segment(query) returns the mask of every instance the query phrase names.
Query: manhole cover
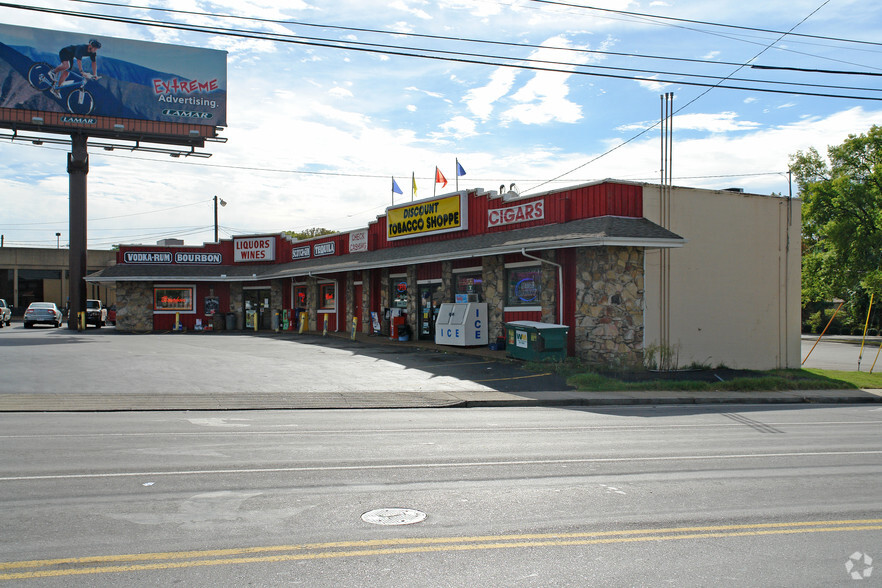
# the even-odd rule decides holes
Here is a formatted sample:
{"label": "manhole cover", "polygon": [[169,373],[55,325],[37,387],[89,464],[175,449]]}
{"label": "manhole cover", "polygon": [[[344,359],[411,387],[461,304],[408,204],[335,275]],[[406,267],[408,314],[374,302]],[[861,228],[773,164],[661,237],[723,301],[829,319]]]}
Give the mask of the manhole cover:
{"label": "manhole cover", "polygon": [[426,513],[417,510],[401,508],[384,508],[374,510],[364,513],[361,517],[363,521],[374,524],[383,525],[403,525],[417,523],[423,521],[427,517]]}

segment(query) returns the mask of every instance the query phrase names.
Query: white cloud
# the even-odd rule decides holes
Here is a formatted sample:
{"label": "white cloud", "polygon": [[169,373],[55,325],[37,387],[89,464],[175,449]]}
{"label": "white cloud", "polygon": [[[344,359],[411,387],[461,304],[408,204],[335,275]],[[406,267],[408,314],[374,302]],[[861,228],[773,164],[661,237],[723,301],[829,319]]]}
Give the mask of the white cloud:
{"label": "white cloud", "polygon": [[412,5],[425,5],[427,2],[417,1],[396,0],[386,4],[387,8],[406,12],[420,19],[427,20],[433,19],[424,9]]}
{"label": "white cloud", "polygon": [[466,94],[463,100],[469,110],[481,120],[485,121],[489,119],[493,111],[495,103],[507,94],[512,87],[517,75],[517,70],[509,68],[499,68],[491,74],[489,83],[484,86],[470,90]]}
{"label": "white cloud", "polygon": [[[727,111],[719,113],[705,113],[681,114],[674,116],[673,127],[675,131],[689,130],[714,133],[718,133],[753,130],[763,126],[757,122],[738,120],[739,116],[736,112]],[[653,125],[657,121],[642,121],[619,126],[617,130],[624,132],[641,130]]]}
{"label": "white cloud", "polygon": [[329,90],[328,94],[333,97],[338,98],[349,98],[353,97],[353,93],[349,90],[340,86],[336,86],[330,90]]}
{"label": "white cloud", "polygon": [[[644,88],[650,91],[655,92],[659,92],[663,91],[671,85],[671,84],[665,82],[661,82],[646,80],[636,80],[639,85]],[[655,75],[648,77],[651,79],[655,79],[659,76]]]}
{"label": "white cloud", "polygon": [[477,135],[477,124],[472,120],[463,116],[457,116],[452,119],[440,125],[443,133],[434,135],[439,138],[444,137],[454,137],[458,139],[463,139]]}

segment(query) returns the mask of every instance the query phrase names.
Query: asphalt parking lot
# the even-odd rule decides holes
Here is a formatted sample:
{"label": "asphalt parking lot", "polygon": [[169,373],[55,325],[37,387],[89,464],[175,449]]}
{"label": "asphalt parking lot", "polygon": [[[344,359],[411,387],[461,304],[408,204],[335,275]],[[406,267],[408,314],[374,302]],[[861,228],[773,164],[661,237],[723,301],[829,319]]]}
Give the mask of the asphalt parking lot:
{"label": "asphalt parking lot", "polygon": [[526,371],[499,352],[493,357],[439,351],[385,341],[351,341],[347,337],[274,333],[259,334],[239,332],[126,334],[110,328],[91,329],[81,332],[50,328],[25,329],[14,323],[13,328],[0,331],[0,352],[4,358],[3,391],[24,394],[62,394],[72,392],[128,394],[248,393],[327,394],[346,392],[378,393],[383,392],[435,393],[473,391],[567,390],[562,377]]}
{"label": "asphalt parking lot", "polygon": [[[4,362],[0,380],[0,412],[43,411],[101,411],[421,408],[511,406],[591,406],[669,404],[882,402],[882,390],[709,392],[662,392],[654,391],[584,392],[569,388],[563,378],[550,372],[528,372],[520,362],[508,359],[504,351],[492,351],[485,347],[445,347],[423,342],[401,343],[382,338],[362,336],[352,342],[343,332],[325,337],[316,334],[231,332],[127,334],[108,328],[80,332],[48,327],[25,330],[19,323],[0,331],[0,358]],[[858,341],[830,341],[820,342],[804,366],[854,371],[860,347]],[[803,358],[814,342],[803,338]],[[863,372],[872,362],[866,349]]]}

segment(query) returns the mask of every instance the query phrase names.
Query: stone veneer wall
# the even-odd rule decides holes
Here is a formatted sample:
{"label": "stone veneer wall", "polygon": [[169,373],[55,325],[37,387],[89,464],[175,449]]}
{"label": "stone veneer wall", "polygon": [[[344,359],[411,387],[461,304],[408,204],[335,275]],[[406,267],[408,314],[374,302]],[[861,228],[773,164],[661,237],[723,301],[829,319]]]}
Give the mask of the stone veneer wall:
{"label": "stone veneer wall", "polygon": [[453,266],[452,261],[441,261],[441,285],[442,300],[453,302],[454,298],[454,289]]}
{"label": "stone veneer wall", "polygon": [[575,329],[576,357],[589,363],[607,366],[643,366],[644,314],[644,249],[635,247],[589,247],[576,250],[576,282]]}
{"label": "stone veneer wall", "polygon": [[406,278],[408,286],[408,296],[406,312],[407,312],[407,324],[409,328],[411,337],[416,340],[416,335],[419,331],[419,318],[418,314],[419,290],[417,283],[417,264],[411,264],[407,266],[406,274]]}
{"label": "stone veneer wall", "polygon": [[[541,263],[541,270],[540,301],[542,309],[541,323],[558,324],[563,322],[562,317],[558,317],[559,312],[558,297],[557,291],[559,282],[558,275],[559,268],[555,265],[548,263]],[[556,251],[542,251],[539,257],[552,263],[557,263],[557,258]]]}
{"label": "stone veneer wall", "polygon": [[362,270],[361,276],[362,284],[362,299],[360,303],[362,306],[362,315],[363,319],[362,324],[362,333],[371,333],[373,328],[370,305],[370,297],[372,289],[371,284],[372,275],[370,270]]}
{"label": "stone veneer wall", "polygon": [[[346,307],[345,319],[342,325],[339,324],[340,318],[338,313],[338,329],[348,331],[355,315],[354,296],[355,285],[354,272],[348,271],[339,286],[345,294],[345,309]],[[335,293],[339,299],[342,292]],[[337,307],[339,310],[339,303]]]}
{"label": "stone veneer wall", "polygon": [[242,282],[235,282],[230,284],[230,310],[236,317],[235,321],[236,325],[236,328],[240,330],[244,328],[244,317],[243,313],[244,299],[244,290]]}
{"label": "stone veneer wall", "polygon": [[116,329],[124,331],[137,332],[153,331],[153,282],[116,282],[117,306],[117,320]]}
{"label": "stone veneer wall", "polygon": [[484,256],[482,260],[482,284],[483,300],[488,306],[488,320],[487,327],[488,341],[495,342],[497,336],[504,336],[504,319],[505,277],[504,256],[500,255]]}

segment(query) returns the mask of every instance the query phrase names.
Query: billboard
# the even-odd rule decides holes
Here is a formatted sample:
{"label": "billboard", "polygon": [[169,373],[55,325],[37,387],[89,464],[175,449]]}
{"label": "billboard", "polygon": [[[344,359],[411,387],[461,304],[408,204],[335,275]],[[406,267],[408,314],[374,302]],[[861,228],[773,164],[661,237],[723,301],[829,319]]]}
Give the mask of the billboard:
{"label": "billboard", "polygon": [[[47,113],[54,122],[102,126],[96,117],[109,117],[113,119],[217,127],[226,125],[227,84],[226,73],[226,52],[222,51],[115,38],[93,34],[56,31],[0,24],[0,78],[5,81],[0,90],[0,111],[6,121],[15,120],[13,111],[22,110],[28,113]],[[63,71],[54,71],[62,62],[64,56],[71,66],[63,82],[54,81]],[[100,43],[100,48],[89,53],[85,48],[93,38]],[[91,79],[94,61],[97,65],[96,72],[100,79]],[[85,76],[81,75],[76,56],[80,56]],[[134,130],[135,124],[129,124],[126,130]],[[126,127],[125,123],[117,123],[117,128]]]}

